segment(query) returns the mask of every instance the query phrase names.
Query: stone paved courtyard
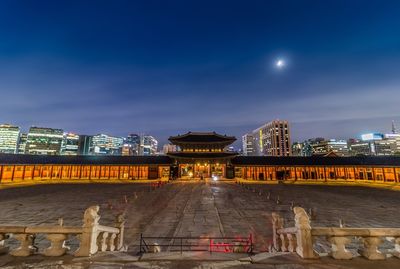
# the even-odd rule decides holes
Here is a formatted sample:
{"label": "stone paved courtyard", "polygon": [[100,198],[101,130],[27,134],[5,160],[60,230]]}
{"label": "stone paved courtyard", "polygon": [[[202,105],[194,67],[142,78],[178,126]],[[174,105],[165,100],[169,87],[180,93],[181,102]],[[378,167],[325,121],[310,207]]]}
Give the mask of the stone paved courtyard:
{"label": "stone paved courtyard", "polygon": [[[249,189],[230,182],[174,182],[152,191],[149,184],[82,184],[42,185],[0,190],[0,225],[33,225],[56,224],[59,217],[63,218],[65,225],[81,226],[83,212],[89,205],[100,204],[101,224],[112,225],[115,214],[126,210],[126,234],[125,241],[129,248],[129,253],[136,254],[141,233],[148,236],[246,236],[253,233],[256,245],[256,252],[266,251],[271,242],[270,217],[272,211],[278,211],[289,219],[293,218],[290,208],[290,204],[300,205],[307,209],[312,209],[313,219],[313,226],[337,226],[342,218],[346,225],[352,227],[400,227],[400,220],[398,216],[400,200],[400,193],[386,190],[356,187],[310,186],[286,185],[249,185]],[[0,266],[6,264],[4,256],[0,258]],[[48,242],[39,239],[39,243],[44,245]],[[279,196],[280,204],[275,203]],[[270,199],[266,198],[269,192]],[[395,263],[400,267],[400,263]]]}

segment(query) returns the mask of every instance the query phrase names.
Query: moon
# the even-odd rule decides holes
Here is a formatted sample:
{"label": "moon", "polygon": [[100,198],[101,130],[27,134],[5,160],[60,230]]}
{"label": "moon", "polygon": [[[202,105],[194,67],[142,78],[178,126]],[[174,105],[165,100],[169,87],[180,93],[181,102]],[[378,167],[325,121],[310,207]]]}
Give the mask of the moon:
{"label": "moon", "polygon": [[278,59],[275,64],[275,66],[279,69],[283,69],[281,68],[285,67],[286,64],[284,60],[282,59]]}

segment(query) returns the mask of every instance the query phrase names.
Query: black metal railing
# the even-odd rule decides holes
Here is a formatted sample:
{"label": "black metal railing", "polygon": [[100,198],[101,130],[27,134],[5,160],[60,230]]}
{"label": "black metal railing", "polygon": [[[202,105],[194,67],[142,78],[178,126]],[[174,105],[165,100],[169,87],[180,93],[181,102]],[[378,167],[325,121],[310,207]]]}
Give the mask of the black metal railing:
{"label": "black metal railing", "polygon": [[240,253],[253,253],[254,247],[252,234],[246,237],[202,237],[204,236],[196,237],[160,237],[144,236],[141,233],[140,237],[139,248],[139,253],[156,252],[167,251],[171,252],[176,251],[196,251],[218,252],[233,253],[233,252]]}

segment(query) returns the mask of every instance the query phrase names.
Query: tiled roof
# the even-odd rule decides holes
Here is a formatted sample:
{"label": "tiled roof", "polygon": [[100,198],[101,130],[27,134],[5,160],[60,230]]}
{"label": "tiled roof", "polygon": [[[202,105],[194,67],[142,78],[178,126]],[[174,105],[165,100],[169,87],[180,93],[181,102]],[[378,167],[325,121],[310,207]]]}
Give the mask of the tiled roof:
{"label": "tiled roof", "polygon": [[169,137],[169,140],[174,143],[178,142],[183,143],[205,143],[212,142],[210,143],[221,142],[228,142],[233,143],[236,139],[236,138],[232,136],[221,135],[214,132],[189,132],[187,133],[182,135],[174,136]]}
{"label": "tiled roof", "polygon": [[233,157],[237,155],[237,153],[233,152],[171,152],[167,154],[169,155],[168,156],[179,158],[183,158],[194,159],[199,158],[204,159],[211,158],[209,159],[222,158]]}
{"label": "tiled roof", "polygon": [[237,165],[280,165],[284,166],[307,165],[311,166],[314,165],[326,166],[333,165],[343,166],[350,165],[363,165],[396,166],[400,166],[400,157],[392,156],[378,156],[374,157],[370,156],[350,157],[325,157],[321,156],[303,157],[280,157],[258,156],[238,156],[232,159],[232,164]]}
{"label": "tiled roof", "polygon": [[98,165],[107,164],[124,165],[147,164],[164,164],[168,165],[174,161],[167,156],[61,156],[39,155],[27,155],[5,154],[0,154],[0,164],[89,164]]}

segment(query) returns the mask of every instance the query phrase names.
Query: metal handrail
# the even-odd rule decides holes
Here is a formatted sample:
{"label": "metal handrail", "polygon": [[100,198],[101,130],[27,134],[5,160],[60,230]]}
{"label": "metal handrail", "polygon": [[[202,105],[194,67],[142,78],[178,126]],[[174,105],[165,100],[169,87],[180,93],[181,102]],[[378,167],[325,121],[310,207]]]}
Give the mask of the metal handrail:
{"label": "metal handrail", "polygon": [[[242,247],[248,253],[253,253],[254,247],[253,242],[253,238],[251,234],[245,238],[237,236],[238,237],[214,237],[202,236],[196,237],[184,236],[168,237],[144,236],[141,233],[140,238],[139,249],[139,253],[144,253],[148,252],[150,248],[146,240],[155,240],[153,239],[170,241],[170,243],[161,244],[157,243],[157,246],[160,247],[179,248],[180,252],[182,253],[184,249],[188,249],[191,251],[209,251],[210,253],[215,252],[232,252],[234,247]],[[199,243],[195,244],[183,242],[185,240],[208,240],[208,244],[201,244]],[[224,241],[229,240],[233,242],[214,242],[219,240],[223,240]],[[177,244],[176,241],[180,241]]]}

